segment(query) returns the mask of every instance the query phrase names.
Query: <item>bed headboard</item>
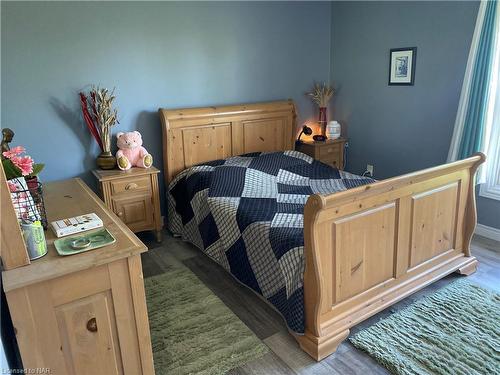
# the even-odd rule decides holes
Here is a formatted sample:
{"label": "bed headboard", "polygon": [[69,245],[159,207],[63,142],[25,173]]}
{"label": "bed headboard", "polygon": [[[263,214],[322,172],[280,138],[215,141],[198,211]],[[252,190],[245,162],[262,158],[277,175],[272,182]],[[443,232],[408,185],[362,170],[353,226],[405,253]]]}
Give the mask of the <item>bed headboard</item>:
{"label": "bed headboard", "polygon": [[216,107],[181,109],[169,110],[161,108],[159,110],[162,126],[164,170],[165,180],[167,185],[177,173],[193,165],[204,162],[252,152],[277,151],[293,149],[296,127],[295,123],[296,113],[293,101],[284,101]]}

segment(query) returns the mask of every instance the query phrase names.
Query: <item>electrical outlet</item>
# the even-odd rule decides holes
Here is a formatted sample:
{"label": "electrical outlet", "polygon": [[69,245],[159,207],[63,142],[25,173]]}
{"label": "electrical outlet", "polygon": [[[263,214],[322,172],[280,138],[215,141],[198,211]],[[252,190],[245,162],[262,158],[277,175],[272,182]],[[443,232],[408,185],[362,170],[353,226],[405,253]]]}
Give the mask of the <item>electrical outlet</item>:
{"label": "electrical outlet", "polygon": [[369,164],[367,164],[366,170],[370,175],[371,176],[373,177],[374,173],[374,166]]}

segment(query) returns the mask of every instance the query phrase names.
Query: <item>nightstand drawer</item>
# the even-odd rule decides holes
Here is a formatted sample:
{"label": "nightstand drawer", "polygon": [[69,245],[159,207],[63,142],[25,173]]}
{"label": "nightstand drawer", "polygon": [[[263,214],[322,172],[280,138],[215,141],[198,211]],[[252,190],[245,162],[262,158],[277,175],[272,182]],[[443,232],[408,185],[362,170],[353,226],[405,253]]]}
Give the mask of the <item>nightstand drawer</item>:
{"label": "nightstand drawer", "polygon": [[336,168],[340,168],[338,167],[342,165],[341,157],[338,152],[334,154],[326,155],[320,158],[320,161],[328,165],[333,166]]}
{"label": "nightstand drawer", "polygon": [[323,163],[328,165],[337,169],[342,169],[340,163],[341,162],[337,159],[333,159],[331,160],[322,160]]}
{"label": "nightstand drawer", "polygon": [[334,145],[322,146],[320,149],[319,156],[320,154],[320,160],[323,160],[330,159],[333,157],[337,157],[340,153],[340,145],[338,144],[332,144]]}
{"label": "nightstand drawer", "polygon": [[111,181],[111,187],[112,195],[114,195],[126,192],[130,193],[135,192],[147,192],[151,191],[151,184],[149,175],[144,177],[136,178],[132,180],[128,179],[119,179],[115,181]]}
{"label": "nightstand drawer", "polygon": [[346,139],[338,139],[334,140],[329,140],[325,142],[304,142],[296,145],[296,150],[304,153],[328,165],[340,170],[343,169],[344,163],[344,147],[346,143]]}

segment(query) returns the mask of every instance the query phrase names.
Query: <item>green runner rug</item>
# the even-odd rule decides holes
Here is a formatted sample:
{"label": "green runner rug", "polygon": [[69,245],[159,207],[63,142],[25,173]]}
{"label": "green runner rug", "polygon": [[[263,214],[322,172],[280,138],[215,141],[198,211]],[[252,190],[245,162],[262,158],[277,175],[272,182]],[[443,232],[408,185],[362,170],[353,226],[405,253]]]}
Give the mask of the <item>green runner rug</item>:
{"label": "green runner rug", "polygon": [[146,294],[156,374],[180,375],[185,374],[222,374],[249,361],[260,357],[270,351],[231,310],[216,296],[187,268],[175,268],[163,274],[145,279]]}
{"label": "green runner rug", "polygon": [[472,284],[466,280],[459,280],[364,330],[349,339],[356,347],[368,353],[394,374],[451,374],[455,375],[492,374],[500,374],[500,295]]}

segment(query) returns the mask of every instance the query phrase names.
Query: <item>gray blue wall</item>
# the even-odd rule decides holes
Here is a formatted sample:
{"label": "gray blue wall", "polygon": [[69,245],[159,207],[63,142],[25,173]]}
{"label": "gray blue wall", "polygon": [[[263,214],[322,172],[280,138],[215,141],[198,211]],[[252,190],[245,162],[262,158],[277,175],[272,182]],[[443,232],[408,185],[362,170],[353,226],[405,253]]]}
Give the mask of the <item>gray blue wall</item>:
{"label": "gray blue wall", "polygon": [[92,181],[89,170],[95,167],[94,161],[98,151],[81,118],[77,93],[92,83],[116,89],[120,121],[114,132],[136,129],[142,133],[145,145],[155,158],[155,165],[162,169],[161,130],[157,111],[159,107],[173,108],[264,101],[294,98],[303,118],[311,116],[313,106],[304,95],[314,80],[328,81],[330,68],[330,2],[227,3],[127,2],[2,2],[1,127],[10,127],[16,132],[15,143],[25,145],[35,160],[48,164],[41,177],[46,181],[81,176],[88,182]]}
{"label": "gray blue wall", "polygon": [[[488,198],[481,197],[478,193],[477,202],[478,222],[481,224],[499,229],[500,229],[500,201]],[[479,191],[479,185],[478,188]]]}
{"label": "gray blue wall", "polygon": [[[420,169],[446,162],[464,74],[478,9],[478,2],[334,2],[332,6],[332,55],[331,78],[339,93],[334,99],[334,117],[342,123],[350,142],[348,158],[348,169],[361,174],[368,163],[374,165],[375,178],[385,178]],[[415,86],[388,86],[389,50],[393,48],[417,46]],[[486,225],[500,227],[500,202],[479,197],[479,222]]]}
{"label": "gray blue wall", "polygon": [[[313,107],[304,94],[314,80],[332,80],[338,91],[333,103],[333,116],[341,121],[350,140],[348,168],[357,173],[363,172],[367,163],[374,164],[376,178],[383,178],[441,163],[446,159],[478,5],[473,2],[267,2],[196,3],[154,2],[1,2],[1,127],[12,127],[16,132],[15,143],[25,145],[36,160],[48,164],[41,177],[46,181],[79,176],[92,183],[90,175],[98,151],[81,118],[77,93],[93,83],[115,88],[121,123],[113,131],[137,129],[143,133],[145,145],[154,156],[156,165],[161,169],[161,132],[157,111],[159,106],[172,108],[273,100],[291,97],[297,102],[301,120],[313,117]],[[389,48],[418,46],[415,87],[391,87],[387,85]],[[479,223],[500,227],[500,202],[478,198]]]}

